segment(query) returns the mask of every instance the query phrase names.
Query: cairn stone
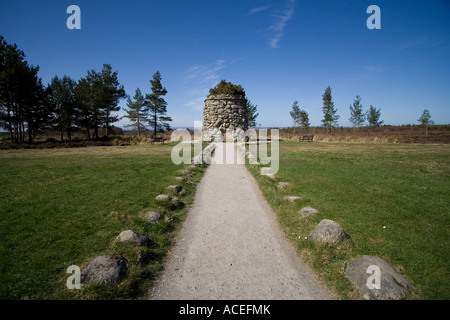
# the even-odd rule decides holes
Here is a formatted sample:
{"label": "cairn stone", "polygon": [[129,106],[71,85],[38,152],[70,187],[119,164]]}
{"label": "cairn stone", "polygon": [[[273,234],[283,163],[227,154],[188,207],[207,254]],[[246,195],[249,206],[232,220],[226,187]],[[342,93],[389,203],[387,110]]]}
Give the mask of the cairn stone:
{"label": "cairn stone", "polygon": [[234,130],[240,129],[245,132],[248,128],[248,122],[247,101],[244,95],[228,95],[220,94],[218,95],[210,95],[206,98],[203,113],[203,121],[204,141],[211,141],[213,136],[219,133],[225,133],[227,129]]}

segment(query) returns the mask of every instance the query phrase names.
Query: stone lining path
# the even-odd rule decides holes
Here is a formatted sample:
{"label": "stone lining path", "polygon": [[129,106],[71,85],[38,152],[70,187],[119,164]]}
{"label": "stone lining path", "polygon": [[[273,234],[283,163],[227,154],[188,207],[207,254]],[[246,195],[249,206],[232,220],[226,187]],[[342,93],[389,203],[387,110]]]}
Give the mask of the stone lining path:
{"label": "stone lining path", "polygon": [[298,257],[293,247],[285,238],[278,226],[275,215],[264,199],[253,177],[242,164],[217,164],[221,158],[225,159],[222,145],[217,146],[211,167],[209,166],[197,188],[195,199],[177,239],[177,242],[167,260],[162,274],[148,294],[149,299],[287,299],[333,299],[334,297],[322,287],[309,268]]}

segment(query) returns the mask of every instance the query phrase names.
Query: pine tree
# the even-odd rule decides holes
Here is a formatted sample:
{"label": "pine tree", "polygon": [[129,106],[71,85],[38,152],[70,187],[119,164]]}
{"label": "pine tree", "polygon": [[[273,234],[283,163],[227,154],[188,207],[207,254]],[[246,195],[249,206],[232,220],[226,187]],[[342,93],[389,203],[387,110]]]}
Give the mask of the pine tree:
{"label": "pine tree", "polygon": [[81,127],[85,128],[88,140],[91,140],[91,129],[98,125],[96,108],[95,109],[94,92],[94,70],[89,70],[87,76],[79,80],[74,90],[76,100],[80,108],[80,112],[76,120],[76,124]]}
{"label": "pine tree", "polygon": [[[101,124],[101,105],[99,96],[101,78],[99,73],[92,69],[93,70],[88,70],[86,77],[80,79],[75,89],[75,96],[81,107],[81,113],[77,123],[86,129],[87,139],[99,139],[98,130]],[[91,137],[91,130],[93,130],[93,133]]]}
{"label": "pine tree", "polygon": [[39,67],[31,65],[26,61],[24,52],[18,49],[16,44],[10,45],[0,35],[0,122],[1,126],[9,131],[12,142],[19,143],[24,142],[26,133],[28,133],[28,142],[31,143],[37,132],[43,129],[48,125],[50,113],[47,96],[48,92],[43,85],[41,80],[38,76]]}
{"label": "pine tree", "polygon": [[380,117],[381,113],[379,108],[378,111],[376,108],[371,105],[370,106],[366,116],[369,124],[369,133],[372,127],[378,127],[382,125],[383,121],[380,121]]}
{"label": "pine tree", "polygon": [[426,130],[426,137],[428,134],[428,128],[430,124],[434,124],[434,122],[435,121],[431,120],[431,115],[428,109],[425,109],[422,114],[420,118],[417,120],[422,124],[420,125],[425,126]]}
{"label": "pine tree", "polygon": [[258,117],[259,113],[257,113],[257,105],[253,105],[248,99],[247,102],[248,120],[248,127],[255,127],[259,125],[256,122],[256,118]]}
{"label": "pine tree", "polygon": [[148,121],[147,116],[148,109],[145,103],[145,99],[141,92],[139,88],[137,88],[133,97],[134,101],[128,96],[127,103],[128,110],[124,110],[128,113],[124,117],[129,119],[132,123],[125,126],[129,127],[135,127],[138,132],[138,136],[141,136],[141,131],[145,130],[144,121]]}
{"label": "pine tree", "polygon": [[336,115],[337,109],[334,109],[334,103],[332,100],[331,92],[331,88],[329,85],[325,90],[325,91],[322,97],[323,99],[323,105],[322,110],[324,114],[324,119],[320,121],[324,124],[323,125],[327,130],[327,134],[329,133],[329,129],[334,127],[337,126],[337,122],[339,118],[339,115]]}
{"label": "pine tree", "polygon": [[156,133],[161,130],[169,130],[170,126],[168,122],[172,121],[171,117],[166,116],[167,108],[167,103],[162,97],[167,94],[167,90],[162,86],[161,81],[162,78],[158,70],[153,76],[153,80],[150,80],[152,92],[151,94],[146,94],[146,104],[148,108],[149,117],[148,118],[148,122],[151,127],[153,127],[153,135],[156,136]]}
{"label": "pine tree", "polygon": [[[106,130],[106,137],[108,137],[110,128],[112,123],[118,121],[118,116],[111,114],[120,110],[118,104],[121,98],[126,96],[123,86],[118,83],[117,72],[112,72],[112,67],[108,64],[104,64],[101,73],[94,70],[89,70],[86,77],[80,79],[75,90],[75,94],[76,98],[81,105],[82,112],[79,121],[86,127],[88,139],[94,139],[99,139],[99,128],[104,126]],[[90,132],[93,128],[93,134],[91,138]]]}
{"label": "pine tree", "polygon": [[22,109],[23,121],[27,123],[28,143],[32,143],[33,139],[36,138],[36,134],[47,128],[50,122],[51,114],[49,107],[48,94],[49,96],[49,88],[46,89],[42,83],[42,79],[37,76],[39,69],[39,67],[30,66],[27,71],[26,75],[22,79],[22,86],[24,91],[22,103]]}
{"label": "pine tree", "polygon": [[349,121],[353,124],[354,132],[355,134],[356,132],[356,127],[358,127],[365,122],[365,114],[363,111],[363,106],[361,103],[361,99],[359,95],[357,95],[352,105],[350,105],[350,111],[351,115],[349,119]]}
{"label": "pine tree", "polygon": [[294,125],[294,134],[295,132],[296,124],[298,124],[300,117],[300,110],[297,99],[293,104],[292,107],[292,111],[290,111],[290,116],[292,117]]}
{"label": "pine tree", "polygon": [[79,111],[78,112],[75,96],[75,92],[76,82],[65,74],[62,78],[54,77],[51,82],[49,88],[50,91],[49,100],[52,106],[52,110],[54,115],[53,124],[56,129],[60,132],[60,140],[63,141],[65,132],[69,141],[71,140],[72,132],[76,128],[75,124]]}
{"label": "pine tree", "polygon": [[110,128],[112,123],[117,122],[119,119],[117,115],[113,115],[113,112],[117,112],[121,109],[118,105],[119,101],[126,96],[126,94],[123,85],[119,84],[117,71],[112,73],[112,67],[108,64],[104,64],[100,76],[100,89],[98,93],[98,103],[101,109],[101,124],[105,125],[106,133],[106,137],[108,137]]}
{"label": "pine tree", "polygon": [[309,116],[307,112],[306,111],[302,109],[299,113],[299,122],[302,132],[304,128],[305,130],[309,128],[310,124],[309,120]]}

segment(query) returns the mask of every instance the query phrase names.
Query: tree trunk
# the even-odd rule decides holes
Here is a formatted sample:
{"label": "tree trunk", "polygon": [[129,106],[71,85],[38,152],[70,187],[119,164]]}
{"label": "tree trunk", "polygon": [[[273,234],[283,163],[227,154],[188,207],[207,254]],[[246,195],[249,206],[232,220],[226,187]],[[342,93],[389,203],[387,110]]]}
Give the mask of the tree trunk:
{"label": "tree trunk", "polygon": [[157,126],[157,115],[155,110],[154,119],[154,135],[156,138]]}
{"label": "tree trunk", "polygon": [[108,138],[109,134],[108,128],[109,126],[109,121],[110,123],[109,118],[109,110],[107,110],[108,113],[106,119],[106,138]]}
{"label": "tree trunk", "polygon": [[11,141],[13,144],[14,142],[14,137],[12,125],[11,121],[11,117],[10,112],[11,112],[9,104],[8,105],[7,111],[8,117],[8,129],[10,133]]}
{"label": "tree trunk", "polygon": [[140,137],[140,124],[139,117],[138,115],[137,121],[138,127],[137,125],[138,131],[138,137]]}
{"label": "tree trunk", "polygon": [[32,142],[32,131],[30,127],[28,127],[28,143],[31,144]]}
{"label": "tree trunk", "polygon": [[88,140],[91,140],[90,129],[90,127],[88,126],[86,127],[87,131],[87,136]]}
{"label": "tree trunk", "polygon": [[98,140],[99,137],[98,132],[98,126],[96,125],[95,124],[94,129],[93,137],[92,137],[94,140]]}

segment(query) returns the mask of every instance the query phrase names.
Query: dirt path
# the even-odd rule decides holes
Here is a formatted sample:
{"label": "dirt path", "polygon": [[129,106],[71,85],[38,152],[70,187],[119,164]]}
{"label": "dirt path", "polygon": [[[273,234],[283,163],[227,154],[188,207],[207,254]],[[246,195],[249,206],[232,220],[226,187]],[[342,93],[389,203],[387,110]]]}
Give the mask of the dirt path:
{"label": "dirt path", "polygon": [[[165,265],[164,271],[149,294],[149,299],[281,299],[330,299],[334,298],[317,282],[310,269],[298,257],[293,247],[283,236],[274,213],[264,199],[254,179],[242,164],[213,164],[206,171],[197,189],[195,200],[172,251]],[[223,156],[222,148],[217,147],[214,158],[216,160]]]}

